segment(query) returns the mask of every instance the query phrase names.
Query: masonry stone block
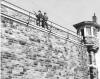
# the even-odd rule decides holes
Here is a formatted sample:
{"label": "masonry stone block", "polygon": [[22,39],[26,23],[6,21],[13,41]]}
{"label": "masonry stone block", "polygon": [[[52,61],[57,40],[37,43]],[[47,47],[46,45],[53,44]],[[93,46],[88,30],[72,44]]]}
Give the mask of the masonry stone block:
{"label": "masonry stone block", "polygon": [[2,17],[1,22],[2,23],[1,30],[2,31],[1,38],[1,55],[2,61],[1,59],[2,67],[2,79],[89,79],[86,77],[88,73],[87,66],[88,60],[86,48],[80,44],[76,44],[76,43],[69,40],[62,39],[61,37],[50,34],[47,32],[46,31],[44,32],[33,27],[29,27],[27,26],[14,21],[7,18]]}

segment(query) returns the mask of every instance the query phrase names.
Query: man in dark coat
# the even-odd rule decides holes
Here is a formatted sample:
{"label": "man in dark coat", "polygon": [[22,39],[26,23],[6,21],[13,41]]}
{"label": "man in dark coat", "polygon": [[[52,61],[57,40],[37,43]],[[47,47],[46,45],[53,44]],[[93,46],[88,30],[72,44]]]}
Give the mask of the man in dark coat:
{"label": "man in dark coat", "polygon": [[48,17],[46,13],[45,12],[42,18],[42,27],[49,29],[48,28],[47,20],[48,22]]}
{"label": "man in dark coat", "polygon": [[37,18],[36,21],[36,25],[39,25],[40,27],[42,20],[42,16],[43,16],[40,10],[39,9],[38,14],[35,14]]}

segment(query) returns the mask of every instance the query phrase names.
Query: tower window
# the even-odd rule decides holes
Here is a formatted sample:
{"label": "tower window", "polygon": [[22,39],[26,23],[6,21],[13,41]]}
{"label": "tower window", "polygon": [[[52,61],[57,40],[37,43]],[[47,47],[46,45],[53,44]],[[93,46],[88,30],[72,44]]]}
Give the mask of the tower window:
{"label": "tower window", "polygon": [[93,34],[96,36],[97,35],[97,31],[95,27],[93,30]]}
{"label": "tower window", "polygon": [[87,35],[91,35],[91,28],[90,27],[86,27],[86,31]]}

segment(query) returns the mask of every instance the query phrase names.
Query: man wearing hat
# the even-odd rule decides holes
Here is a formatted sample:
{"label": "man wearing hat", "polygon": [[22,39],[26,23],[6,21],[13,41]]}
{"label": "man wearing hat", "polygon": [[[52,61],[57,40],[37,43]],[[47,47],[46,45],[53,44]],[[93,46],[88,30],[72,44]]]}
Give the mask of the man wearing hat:
{"label": "man wearing hat", "polygon": [[48,18],[47,14],[44,12],[43,18],[42,21],[42,27],[49,29],[48,28],[48,23],[47,25]]}
{"label": "man wearing hat", "polygon": [[39,9],[38,14],[35,14],[37,18],[36,21],[36,23],[39,27],[41,24],[42,20],[42,16],[43,16],[40,10]]}

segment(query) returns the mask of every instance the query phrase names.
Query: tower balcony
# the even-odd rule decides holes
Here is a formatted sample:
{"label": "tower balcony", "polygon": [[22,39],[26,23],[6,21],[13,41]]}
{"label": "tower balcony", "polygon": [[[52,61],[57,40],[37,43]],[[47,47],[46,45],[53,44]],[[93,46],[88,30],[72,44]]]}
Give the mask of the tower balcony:
{"label": "tower balcony", "polygon": [[85,44],[88,45],[88,44],[91,45],[95,45],[99,47],[99,39],[95,37],[90,37],[92,36],[88,37],[90,36],[86,37],[85,38]]}
{"label": "tower balcony", "polygon": [[99,39],[95,37],[89,36],[91,37],[87,36],[89,37],[85,37],[84,42],[84,43],[89,49],[90,50],[94,50],[92,51],[97,52],[99,48]]}

